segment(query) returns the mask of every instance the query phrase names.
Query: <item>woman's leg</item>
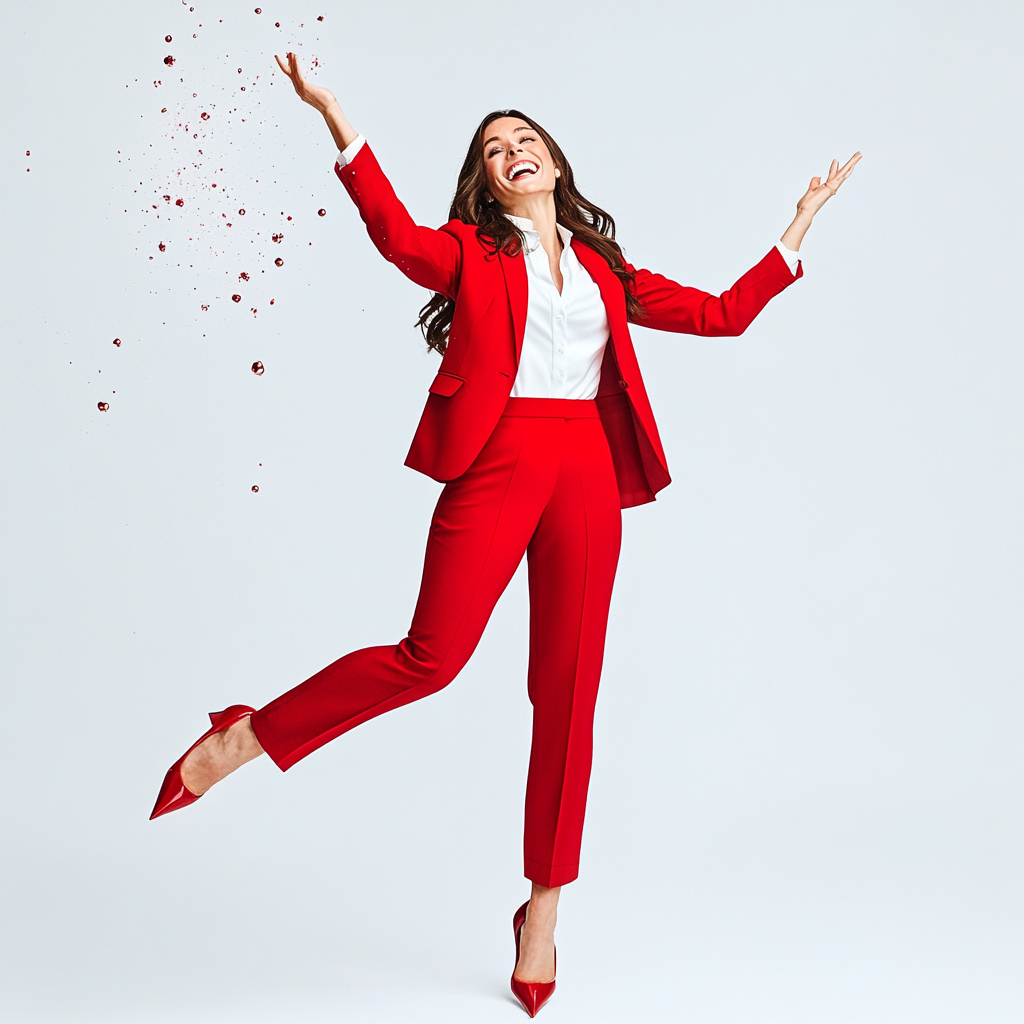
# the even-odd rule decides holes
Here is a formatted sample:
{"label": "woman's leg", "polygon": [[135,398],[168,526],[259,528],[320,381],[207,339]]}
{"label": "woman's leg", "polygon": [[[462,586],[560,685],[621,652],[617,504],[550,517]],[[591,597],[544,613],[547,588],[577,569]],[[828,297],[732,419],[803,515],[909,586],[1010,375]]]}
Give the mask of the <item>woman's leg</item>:
{"label": "woman's leg", "polygon": [[525,981],[551,981],[554,970],[553,936],[559,887],[577,877],[592,753],[593,718],[602,664],[608,612],[621,538],[619,495],[608,446],[599,419],[566,420],[559,479],[528,548],[531,614],[529,692],[534,708],[533,740],[527,789],[524,846],[525,872],[535,885],[524,929],[517,977]]}
{"label": "woman's leg", "polygon": [[442,491],[430,528],[420,592],[409,635],[397,645],[366,648],[347,655],[275,700],[220,738],[215,736],[198,748],[184,765],[185,778],[195,786],[206,788],[264,749],[283,771],[323,744],[364,721],[439,690],[454,678],[473,652],[495,604],[517,568],[559,476],[559,455],[549,443],[550,421],[503,417],[472,468]]}

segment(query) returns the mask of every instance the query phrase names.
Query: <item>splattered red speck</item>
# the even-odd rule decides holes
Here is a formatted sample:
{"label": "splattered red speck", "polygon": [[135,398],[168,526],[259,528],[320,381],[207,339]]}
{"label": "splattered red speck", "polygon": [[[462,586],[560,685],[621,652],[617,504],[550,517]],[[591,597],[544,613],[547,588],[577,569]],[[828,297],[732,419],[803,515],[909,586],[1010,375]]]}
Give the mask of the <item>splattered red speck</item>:
{"label": "splattered red speck", "polygon": [[272,235],[272,241],[276,243],[280,243],[283,238],[283,234],[280,233]]}
{"label": "splattered red speck", "polygon": [[208,112],[203,111],[200,116],[202,120],[209,120],[210,116]]}
{"label": "splattered red speck", "polygon": [[116,347],[120,347],[121,343],[121,339],[117,338],[115,338],[114,340],[113,338],[113,343]]}
{"label": "splattered red speck", "polygon": [[184,203],[183,199],[178,198],[175,202],[175,206],[181,207],[185,204]]}
{"label": "splattered red speck", "polygon": [[326,215],[326,209],[322,208],[318,210],[318,215],[322,217]]}
{"label": "splattered red speck", "polygon": [[249,274],[244,271],[239,274],[239,280],[245,281],[249,281]]}
{"label": "splattered red speck", "polygon": [[259,489],[258,485],[254,485],[250,488],[253,493],[258,493]]}
{"label": "splattered red speck", "polygon": [[97,403],[97,407],[99,411],[103,412],[108,411],[109,407],[109,403],[101,401]]}
{"label": "splattered red speck", "polygon": [[238,210],[238,214],[241,216],[245,216],[245,210],[246,209],[242,208]]}
{"label": "splattered red speck", "polygon": [[278,258],[276,259],[275,260],[275,265],[279,267],[283,266],[284,262],[282,258]]}
{"label": "splattered red speck", "polygon": [[251,369],[253,374],[258,375],[262,375],[265,371],[264,365],[261,361],[257,360],[252,365]]}
{"label": "splattered red speck", "polygon": [[317,19],[319,22],[323,22],[324,20],[324,16],[318,16]]}
{"label": "splattered red speck", "polygon": [[278,22],[276,22],[275,25],[276,28],[280,28],[280,23]]}
{"label": "splattered red speck", "polygon": [[175,62],[175,58],[171,55],[169,55],[164,58],[164,63],[168,66],[172,66]]}
{"label": "splattered red speck", "polygon": [[158,247],[159,251],[163,252],[166,251],[166,247],[165,243],[161,242],[159,244],[158,242]]}
{"label": "splattered red speck", "polygon": [[262,13],[261,8],[256,8],[255,10],[255,14],[259,15]]}
{"label": "splattered red speck", "polygon": [[241,295],[237,294],[233,294],[231,297],[233,302],[237,303],[241,301]]}
{"label": "splattered red speck", "polygon": [[30,151],[26,150],[26,156],[31,156]]}
{"label": "splattered red speck", "polygon": [[172,40],[172,36],[170,35],[166,35],[165,38],[165,42],[170,43]]}

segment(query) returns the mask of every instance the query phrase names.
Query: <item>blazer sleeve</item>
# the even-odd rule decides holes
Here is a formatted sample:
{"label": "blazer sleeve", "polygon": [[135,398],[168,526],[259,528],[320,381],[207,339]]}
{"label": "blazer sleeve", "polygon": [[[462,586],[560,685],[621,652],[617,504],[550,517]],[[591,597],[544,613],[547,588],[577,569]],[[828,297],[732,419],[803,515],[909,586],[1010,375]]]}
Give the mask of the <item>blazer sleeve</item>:
{"label": "blazer sleeve", "polygon": [[356,205],[373,243],[383,256],[417,284],[451,298],[456,297],[462,261],[462,248],[459,230],[461,222],[453,221],[438,230],[417,225],[397,196],[391,184],[380,167],[368,144],[364,144],[350,162],[343,167],[335,165],[336,173]]}
{"label": "blazer sleeve", "polygon": [[706,336],[740,336],[769,301],[804,274],[800,265],[795,277],[776,247],[771,251],[728,290],[717,296],[697,289],[683,286],[663,276],[644,269],[635,270],[635,294],[647,315],[640,319],[629,318],[636,324],[660,330]]}

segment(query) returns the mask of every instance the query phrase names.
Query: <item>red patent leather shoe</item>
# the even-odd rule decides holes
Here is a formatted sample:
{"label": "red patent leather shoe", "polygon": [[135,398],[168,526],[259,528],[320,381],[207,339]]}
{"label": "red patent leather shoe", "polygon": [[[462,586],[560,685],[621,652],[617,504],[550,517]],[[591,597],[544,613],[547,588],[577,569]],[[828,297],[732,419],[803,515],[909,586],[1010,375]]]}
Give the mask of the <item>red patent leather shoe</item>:
{"label": "red patent leather shoe", "polygon": [[181,767],[189,753],[209,737],[226,729],[254,713],[255,709],[244,705],[233,705],[218,713],[210,713],[211,728],[192,745],[179,760],[172,765],[166,775],[151,815],[150,820],[194,803],[201,796],[193,793],[185,787],[181,775]]}
{"label": "red patent leather shoe", "polygon": [[[532,1019],[552,995],[556,986],[555,980],[549,983],[532,983],[518,980],[514,971],[511,980],[511,990]],[[525,920],[529,900],[515,914],[513,918],[513,926],[516,948],[516,968],[519,962],[521,933]]]}

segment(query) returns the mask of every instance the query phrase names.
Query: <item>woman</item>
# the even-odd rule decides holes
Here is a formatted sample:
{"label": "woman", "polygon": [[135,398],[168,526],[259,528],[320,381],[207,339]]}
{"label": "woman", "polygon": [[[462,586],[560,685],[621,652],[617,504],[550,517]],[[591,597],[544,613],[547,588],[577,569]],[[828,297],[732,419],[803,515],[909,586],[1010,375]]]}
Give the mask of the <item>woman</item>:
{"label": "woman", "polygon": [[466,157],[448,223],[437,231],[417,226],[398,200],[368,146],[349,124],[332,93],[304,80],[293,52],[286,63],[277,60],[301,99],[321,111],[340,151],[336,168],[379,251],[414,281],[435,293],[419,315],[427,341],[443,358],[406,462],[445,484],[431,524],[419,597],[409,634],[399,645],[352,652],[259,711],[239,704],[211,717],[214,726],[169,770],[152,817],[186,806],[244,763],[267,751],[282,770],[363,721],[439,690],[454,678],[473,652],[492,609],[526,552],[528,557],[531,611],[528,692],[534,707],[533,741],[526,794],[524,855],[532,896],[513,918],[517,954],[511,987],[531,1017],[554,990],[556,908],[561,886],[576,878],[591,760],[593,715],[620,536],[620,508],[649,502],[671,479],[629,336],[627,320],[668,331],[707,335],[740,335],[769,300],[803,274],[796,253],[814,215],[850,173],[860,156],[812,181],[781,241],[725,294],[715,297],[627,264],[614,240],[614,220],[578,193],[569,164],[548,132],[518,111],[498,111],[481,121]]}

